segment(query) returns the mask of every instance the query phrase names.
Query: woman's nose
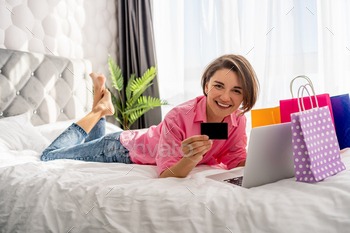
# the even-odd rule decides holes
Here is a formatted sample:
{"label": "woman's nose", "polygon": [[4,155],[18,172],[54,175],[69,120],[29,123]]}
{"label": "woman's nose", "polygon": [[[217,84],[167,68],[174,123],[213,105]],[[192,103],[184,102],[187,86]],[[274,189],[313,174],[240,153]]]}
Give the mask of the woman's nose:
{"label": "woman's nose", "polygon": [[230,100],[230,96],[228,92],[224,92],[220,97],[222,101],[229,102]]}

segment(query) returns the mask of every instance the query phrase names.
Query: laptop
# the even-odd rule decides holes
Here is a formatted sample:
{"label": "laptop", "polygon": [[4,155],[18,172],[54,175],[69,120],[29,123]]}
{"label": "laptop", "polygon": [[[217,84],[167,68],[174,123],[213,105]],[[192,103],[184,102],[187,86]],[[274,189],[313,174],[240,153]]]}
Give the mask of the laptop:
{"label": "laptop", "polygon": [[209,176],[206,177],[212,179],[231,185],[247,188],[251,188],[275,182],[283,179],[295,177],[292,140],[291,123],[290,123],[285,123],[265,126],[253,128],[251,131],[246,160],[245,167],[241,167],[235,168],[231,171]]}

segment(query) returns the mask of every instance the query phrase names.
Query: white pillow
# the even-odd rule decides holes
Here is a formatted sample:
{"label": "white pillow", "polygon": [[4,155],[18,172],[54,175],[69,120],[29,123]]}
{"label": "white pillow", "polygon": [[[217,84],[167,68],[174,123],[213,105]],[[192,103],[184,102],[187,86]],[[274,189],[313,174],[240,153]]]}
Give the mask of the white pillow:
{"label": "white pillow", "polygon": [[52,142],[67,128],[73,123],[77,121],[78,120],[69,120],[65,121],[60,121],[52,123],[36,126],[35,127],[39,132],[51,142]]}
{"label": "white pillow", "polygon": [[123,129],[119,127],[118,126],[113,124],[109,122],[106,122],[106,134],[108,134],[116,132],[123,131]]}
{"label": "white pillow", "polygon": [[7,117],[0,120],[0,144],[3,146],[0,148],[6,148],[9,150],[33,150],[40,153],[51,143],[44,137],[41,134],[31,123],[29,119],[29,111],[27,113],[11,117]]}

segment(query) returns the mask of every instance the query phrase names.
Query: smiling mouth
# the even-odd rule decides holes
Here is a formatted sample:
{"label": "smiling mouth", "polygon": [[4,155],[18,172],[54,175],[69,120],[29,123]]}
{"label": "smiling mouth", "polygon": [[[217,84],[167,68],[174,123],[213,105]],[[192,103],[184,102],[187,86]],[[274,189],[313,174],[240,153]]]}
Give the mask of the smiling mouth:
{"label": "smiling mouth", "polygon": [[232,106],[233,105],[225,105],[221,104],[216,101],[215,101],[218,106],[222,108],[228,108]]}

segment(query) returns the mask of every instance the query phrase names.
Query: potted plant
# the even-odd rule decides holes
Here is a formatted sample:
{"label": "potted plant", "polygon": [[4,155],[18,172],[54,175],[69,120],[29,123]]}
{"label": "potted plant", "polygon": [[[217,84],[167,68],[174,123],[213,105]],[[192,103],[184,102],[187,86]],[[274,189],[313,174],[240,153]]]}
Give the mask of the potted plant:
{"label": "potted plant", "polygon": [[124,84],[124,79],[121,73],[121,70],[114,60],[109,56],[109,68],[111,76],[110,75],[112,86],[117,90],[119,97],[119,101],[109,88],[107,88],[111,94],[112,102],[116,110],[113,116],[115,117],[117,121],[121,124],[124,130],[129,129],[132,124],[140,117],[149,110],[162,105],[168,105],[167,101],[156,98],[149,96],[142,96],[143,92],[150,86],[154,83],[150,83],[154,78],[157,73],[156,67],[151,67],[145,72],[141,78],[135,78],[135,74],[131,74],[130,78],[127,84],[125,92],[126,92],[126,96],[125,105],[123,99],[121,95],[121,90],[123,90]]}

